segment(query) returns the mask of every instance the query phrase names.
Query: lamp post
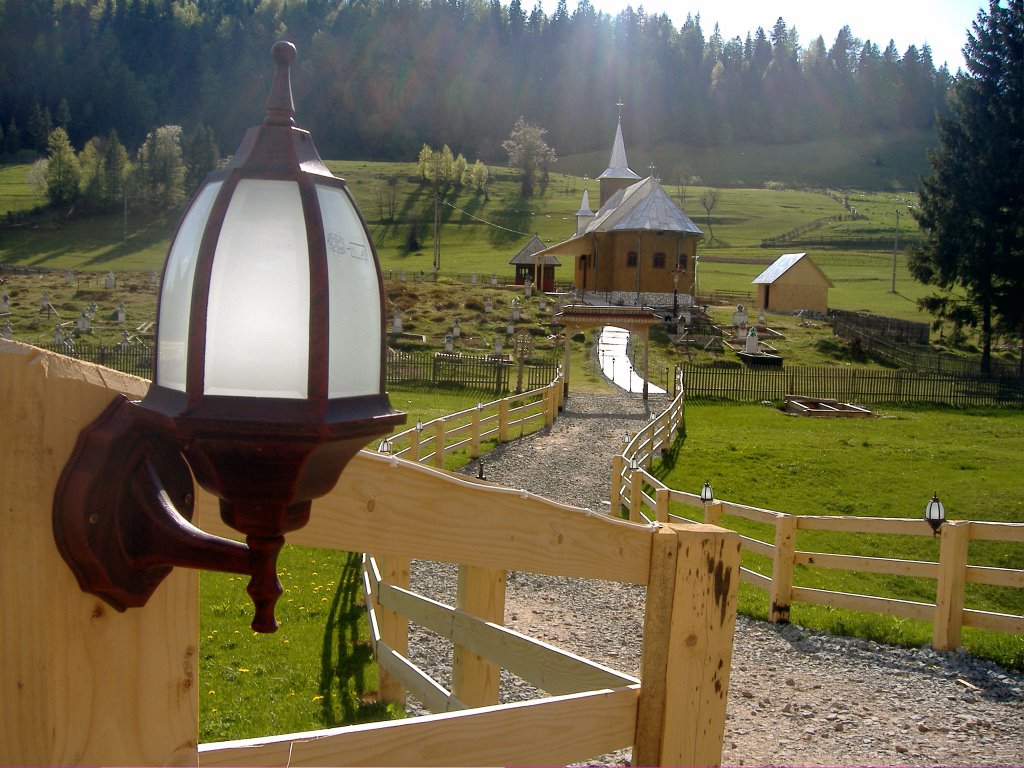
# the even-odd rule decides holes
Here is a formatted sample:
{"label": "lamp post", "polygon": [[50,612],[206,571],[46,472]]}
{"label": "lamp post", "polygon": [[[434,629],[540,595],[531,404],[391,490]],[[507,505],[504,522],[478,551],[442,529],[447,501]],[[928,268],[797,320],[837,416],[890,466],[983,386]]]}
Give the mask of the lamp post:
{"label": "lamp post", "polygon": [[945,513],[944,506],[937,496],[937,491],[925,506],[924,517],[925,521],[932,527],[933,531],[936,535],[945,520]]}
{"label": "lamp post", "polygon": [[[153,384],[140,404],[119,397],[82,433],[57,486],[53,510],[54,540],[83,588],[120,610],[143,605],[174,565],[251,575],[247,590],[255,603],[254,631],[276,630],[274,606],[282,591],[275,564],[286,533],[307,523],[312,500],[331,491],[345,465],[365,445],[406,420],[389,405],[384,378],[384,296],[377,256],[367,228],[343,180],[333,176],[320,159],[307,132],[294,126],[289,67],[295,56],[294,45],[279,41],[271,50],[276,69],[263,124],[248,131],[229,165],[211,174],[191,202],[170,244],[159,296]],[[194,505],[193,477],[220,500],[221,519],[247,537],[245,544],[209,535],[189,523]]]}

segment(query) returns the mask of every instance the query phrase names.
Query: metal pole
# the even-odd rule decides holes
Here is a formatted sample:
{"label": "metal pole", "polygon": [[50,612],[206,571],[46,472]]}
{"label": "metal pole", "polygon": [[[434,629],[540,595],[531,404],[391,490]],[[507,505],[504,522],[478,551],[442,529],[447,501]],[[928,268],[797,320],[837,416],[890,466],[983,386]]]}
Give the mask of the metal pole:
{"label": "metal pole", "polygon": [[891,292],[896,293],[896,280],[897,258],[900,211],[897,207],[895,211],[896,219],[896,228],[894,240],[893,258],[892,265],[892,275]]}

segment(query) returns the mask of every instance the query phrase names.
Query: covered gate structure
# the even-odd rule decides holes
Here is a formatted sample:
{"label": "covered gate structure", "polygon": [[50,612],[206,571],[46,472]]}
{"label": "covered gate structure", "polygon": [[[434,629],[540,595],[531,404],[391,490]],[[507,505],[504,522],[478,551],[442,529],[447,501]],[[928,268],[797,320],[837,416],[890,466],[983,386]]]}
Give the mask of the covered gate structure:
{"label": "covered gate structure", "polygon": [[630,307],[572,304],[565,307],[555,315],[565,327],[564,366],[564,394],[568,397],[570,382],[570,340],[573,334],[579,331],[595,328],[609,326],[619,327],[642,336],[644,345],[643,364],[643,380],[642,399],[648,401],[649,359],[649,328],[663,321],[651,307]]}

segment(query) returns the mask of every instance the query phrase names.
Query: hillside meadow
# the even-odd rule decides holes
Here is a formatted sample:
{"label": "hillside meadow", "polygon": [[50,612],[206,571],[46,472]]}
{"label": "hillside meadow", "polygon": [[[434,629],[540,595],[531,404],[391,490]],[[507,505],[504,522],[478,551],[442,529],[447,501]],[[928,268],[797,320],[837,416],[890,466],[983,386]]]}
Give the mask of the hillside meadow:
{"label": "hillside meadow", "polygon": [[[826,224],[805,234],[805,238],[828,238],[828,243],[800,242],[761,249],[760,241],[822,218],[848,214],[841,203],[823,194],[803,190],[724,187],[710,217],[699,202],[706,187],[680,185],[663,183],[709,240],[697,252],[707,258],[773,259],[785,252],[808,251],[834,284],[829,304],[842,309],[863,309],[907,319],[925,320],[914,302],[927,292],[906,273],[906,246],[915,228],[905,209],[913,198],[904,193],[850,191],[843,193],[867,218]],[[597,182],[577,176],[554,173],[539,195],[525,200],[520,197],[518,180],[507,169],[493,168],[487,195],[459,186],[446,191],[441,208],[440,249],[442,274],[512,275],[508,262],[534,234],[550,245],[572,236],[583,189],[588,188],[596,205]],[[133,271],[161,267],[179,212],[155,215],[135,210],[129,201],[128,213],[85,218],[48,215],[31,223],[0,228],[0,262],[54,269]],[[376,163],[365,161],[330,161],[331,170],[346,179],[370,227],[385,273],[430,273],[433,259],[433,189],[417,180],[413,163]],[[701,262],[698,275],[699,291],[752,291],[750,283],[765,265]],[[27,184],[28,164],[0,167],[0,212],[27,210],[44,202]],[[896,293],[891,293],[895,207],[902,209],[900,246],[896,261]],[[556,280],[571,282],[571,275],[565,267],[556,271]],[[388,205],[388,179],[394,179],[394,205]],[[409,251],[410,232],[414,232],[420,248]]]}

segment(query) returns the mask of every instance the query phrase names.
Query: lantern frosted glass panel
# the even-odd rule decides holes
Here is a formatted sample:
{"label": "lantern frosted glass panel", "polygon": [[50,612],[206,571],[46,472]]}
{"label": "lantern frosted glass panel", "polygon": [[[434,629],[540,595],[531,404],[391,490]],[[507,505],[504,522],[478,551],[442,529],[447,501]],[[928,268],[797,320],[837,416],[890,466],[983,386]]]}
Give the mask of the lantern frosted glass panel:
{"label": "lantern frosted glass panel", "polygon": [[186,391],[187,345],[193,281],[199,248],[212,206],[222,185],[221,181],[205,186],[191,207],[182,223],[167,260],[160,301],[160,314],[158,320],[157,366],[157,384],[170,389]]}
{"label": "lantern frosted glass panel", "polygon": [[310,295],[308,249],[302,206],[298,186],[294,181],[240,180],[228,207],[213,262],[208,306],[204,394],[298,399],[308,397],[309,318]]}
{"label": "lantern frosted glass panel", "polygon": [[330,333],[329,398],[376,394],[380,392],[382,317],[380,313],[379,282],[371,248],[363,226],[348,197],[340,188],[317,185],[317,191],[324,227],[327,248],[330,295]]}

